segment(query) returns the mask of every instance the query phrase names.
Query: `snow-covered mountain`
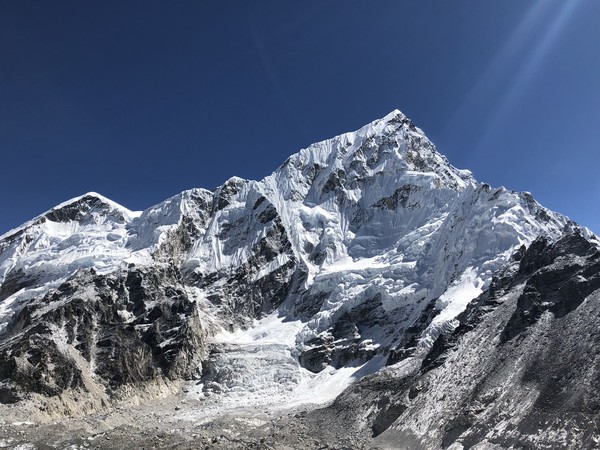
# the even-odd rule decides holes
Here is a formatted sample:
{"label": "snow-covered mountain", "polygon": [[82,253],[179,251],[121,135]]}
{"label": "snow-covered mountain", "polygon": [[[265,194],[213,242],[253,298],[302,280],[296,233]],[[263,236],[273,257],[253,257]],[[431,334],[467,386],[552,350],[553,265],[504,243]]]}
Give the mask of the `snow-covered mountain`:
{"label": "snow-covered mountain", "polygon": [[[469,171],[456,169],[406,116],[397,110],[359,130],[314,144],[287,159],[274,173],[259,182],[233,177],[213,192],[199,188],[183,192],[142,212],[133,212],[97,194],[89,193],[62,204],[0,237],[0,403],[33,405],[51,414],[94,410],[131,395],[157,396],[174,389],[179,380],[196,380],[188,395],[203,398],[202,411],[258,405],[323,403],[334,399],[340,392],[367,375],[366,381],[392,373],[399,380],[414,376],[439,353],[439,343],[458,333],[474,299],[487,296],[499,277],[524,258],[534,240],[549,246],[567,236],[579,236],[593,249],[598,241],[588,230],[538,204],[531,195],[477,182]],[[379,435],[401,415],[392,414],[385,421],[373,411],[386,409],[378,405],[363,416],[375,423]]]}

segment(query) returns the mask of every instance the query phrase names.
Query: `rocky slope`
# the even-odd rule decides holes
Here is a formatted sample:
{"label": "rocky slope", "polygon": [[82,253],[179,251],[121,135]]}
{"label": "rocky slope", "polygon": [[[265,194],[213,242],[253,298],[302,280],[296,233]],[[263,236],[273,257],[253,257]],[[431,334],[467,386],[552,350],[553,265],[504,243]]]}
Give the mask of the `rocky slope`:
{"label": "rocky slope", "polygon": [[339,428],[357,429],[374,438],[373,442],[387,448],[436,449],[518,449],[525,448],[548,449],[594,449],[600,444],[600,419],[598,355],[599,336],[597,323],[600,294],[600,248],[578,233],[566,235],[552,244],[545,238],[538,239],[494,278],[489,288],[475,300],[457,318],[458,325],[453,332],[438,338],[424,359],[407,358],[359,381],[340,396],[330,408],[312,413],[314,421],[334,420]]}
{"label": "rocky slope", "polygon": [[562,445],[573,442],[590,449],[598,434],[587,425],[596,419],[597,365],[593,356],[598,243],[594,235],[565,217],[543,208],[530,195],[478,183],[468,171],[455,169],[416,126],[398,110],[360,129],[313,145],[292,156],[271,175],[258,182],[233,178],[213,192],[197,189],[184,192],[142,212],[132,212],[93,192],[62,204],[0,237],[0,402],[44,417],[102,410],[132,397],[150,399],[177,391],[187,379],[186,398],[196,402],[190,417],[244,408],[326,404],[344,391],[331,406],[307,413],[307,428],[314,421],[316,435],[327,434],[318,425],[322,419],[355,429],[357,441],[394,448],[462,448],[477,446]]}

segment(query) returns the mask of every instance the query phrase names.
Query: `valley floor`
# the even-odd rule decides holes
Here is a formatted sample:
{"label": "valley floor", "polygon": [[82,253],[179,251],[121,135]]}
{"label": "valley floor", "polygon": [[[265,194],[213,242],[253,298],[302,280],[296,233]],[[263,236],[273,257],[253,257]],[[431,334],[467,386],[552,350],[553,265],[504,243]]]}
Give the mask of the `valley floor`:
{"label": "valley floor", "polygon": [[24,421],[13,421],[6,417],[0,420],[0,449],[26,450],[141,449],[338,449],[373,449],[377,447],[358,436],[353,435],[343,428],[336,429],[334,424],[319,424],[307,418],[307,413],[311,408],[300,406],[290,408],[269,409],[258,407],[247,407],[234,410],[225,410],[209,417],[202,413],[202,401],[191,401],[186,392],[141,406],[121,406],[113,410],[80,418],[68,419],[47,423],[36,423]]}
{"label": "valley floor", "polygon": [[292,355],[295,335],[302,323],[284,321],[273,314],[260,321],[250,330],[231,333],[224,332],[216,336],[212,352],[206,364],[208,374],[200,381],[183,383],[177,393],[139,405],[125,400],[116,407],[97,413],[69,419],[58,419],[54,422],[35,422],[20,410],[3,405],[0,414],[0,447],[17,450],[146,449],[365,449],[377,448],[357,435],[352,435],[341,425],[321,423],[309,417],[308,412],[324,406],[332,400],[357,377],[376,370],[386,362],[377,358],[365,366],[336,370],[330,367],[316,375],[300,367]]}

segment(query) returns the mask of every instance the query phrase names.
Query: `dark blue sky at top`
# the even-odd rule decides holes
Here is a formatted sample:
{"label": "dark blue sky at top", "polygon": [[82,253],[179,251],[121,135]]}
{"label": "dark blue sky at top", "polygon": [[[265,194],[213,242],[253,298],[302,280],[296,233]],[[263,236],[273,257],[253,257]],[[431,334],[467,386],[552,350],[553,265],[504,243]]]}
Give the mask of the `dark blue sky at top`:
{"label": "dark blue sky at top", "polygon": [[134,210],[143,209],[185,189],[196,187],[214,188],[233,175],[256,180],[268,175],[291,154],[314,142],[355,129],[398,108],[414,120],[456,167],[471,169],[480,181],[531,192],[542,204],[600,232],[600,145],[600,0],[510,0],[246,1],[18,1],[0,1],[0,234],[67,199],[93,190]]}

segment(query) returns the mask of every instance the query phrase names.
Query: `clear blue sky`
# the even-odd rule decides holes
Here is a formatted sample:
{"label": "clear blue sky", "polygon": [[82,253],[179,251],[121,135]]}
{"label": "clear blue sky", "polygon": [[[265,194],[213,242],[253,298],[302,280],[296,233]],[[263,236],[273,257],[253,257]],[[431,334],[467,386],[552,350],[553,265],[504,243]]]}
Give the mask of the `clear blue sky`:
{"label": "clear blue sky", "polygon": [[531,192],[543,203],[600,233],[600,0],[462,0],[216,1],[4,1],[0,0],[0,234],[66,199],[94,190],[132,209],[142,209],[192,186],[212,189],[233,175],[257,180],[270,173],[291,154],[313,142],[357,128],[398,108],[414,120],[456,167],[471,169],[480,181]]}

